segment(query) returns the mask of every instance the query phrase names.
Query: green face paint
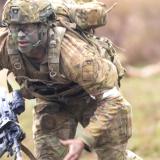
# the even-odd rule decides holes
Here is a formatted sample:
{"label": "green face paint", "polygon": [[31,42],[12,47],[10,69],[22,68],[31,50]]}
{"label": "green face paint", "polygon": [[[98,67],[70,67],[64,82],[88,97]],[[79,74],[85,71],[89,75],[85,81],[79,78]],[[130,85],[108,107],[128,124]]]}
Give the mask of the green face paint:
{"label": "green face paint", "polygon": [[32,50],[36,47],[37,47],[41,40],[39,38],[39,28],[37,24],[11,24],[9,27],[13,40],[16,42],[18,50],[22,53],[26,54],[27,56],[31,56],[32,52]]}

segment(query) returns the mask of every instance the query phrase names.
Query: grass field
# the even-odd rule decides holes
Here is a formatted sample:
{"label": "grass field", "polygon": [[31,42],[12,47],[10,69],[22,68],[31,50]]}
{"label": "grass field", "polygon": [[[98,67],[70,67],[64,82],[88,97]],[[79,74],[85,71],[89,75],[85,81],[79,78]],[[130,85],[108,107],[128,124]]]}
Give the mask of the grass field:
{"label": "grass field", "polygon": [[[146,79],[141,79],[135,78],[125,79],[123,80],[121,90],[123,94],[126,98],[132,105],[133,109],[133,135],[130,141],[129,142],[128,148],[129,148],[136,153],[144,158],[144,160],[159,160],[160,158],[160,108],[159,110],[160,104],[160,76],[157,76]],[[23,144],[26,144],[33,152],[33,143],[31,130],[32,126],[31,121],[32,123],[32,110],[34,102],[35,101],[27,101],[26,106],[26,112],[21,115],[20,118],[20,122],[24,130],[27,134]],[[9,160],[6,156],[2,159],[5,160]],[[27,158],[24,159],[27,160]],[[5,82],[0,82],[3,83]]]}
{"label": "grass field", "polygon": [[122,87],[122,91],[125,96],[130,102],[132,104],[133,110],[133,136],[129,143],[129,148],[130,148],[134,151],[140,155],[146,160],[159,160],[160,158],[160,76],[155,76],[157,77],[153,77],[146,79],[124,79]]}

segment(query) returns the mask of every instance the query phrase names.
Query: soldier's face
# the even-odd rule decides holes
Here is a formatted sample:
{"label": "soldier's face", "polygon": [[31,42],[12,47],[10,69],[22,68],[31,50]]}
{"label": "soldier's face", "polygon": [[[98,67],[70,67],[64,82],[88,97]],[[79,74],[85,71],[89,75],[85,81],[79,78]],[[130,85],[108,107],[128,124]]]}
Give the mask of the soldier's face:
{"label": "soldier's face", "polygon": [[9,27],[10,31],[12,35],[12,37],[16,43],[17,45],[18,50],[23,53],[27,55],[28,56],[32,56],[30,55],[32,51],[32,50],[39,46],[41,39],[40,41],[39,32],[40,26],[39,28],[38,24],[11,24]]}

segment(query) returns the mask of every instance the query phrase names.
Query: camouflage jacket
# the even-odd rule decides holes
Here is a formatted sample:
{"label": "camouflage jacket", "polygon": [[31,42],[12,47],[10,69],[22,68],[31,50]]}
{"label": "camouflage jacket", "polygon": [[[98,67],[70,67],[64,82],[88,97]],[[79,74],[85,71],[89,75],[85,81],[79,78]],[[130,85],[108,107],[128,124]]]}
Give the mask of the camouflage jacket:
{"label": "camouflage jacket", "polygon": [[[117,84],[118,75],[117,70],[114,64],[110,61],[100,55],[98,49],[94,45],[90,45],[90,43],[81,39],[81,38],[72,32],[68,30],[65,33],[61,43],[60,56],[59,63],[60,73],[58,77],[52,78],[49,72],[49,66],[47,54],[42,63],[37,65],[33,60],[26,57],[23,54],[19,53],[23,64],[24,70],[22,70],[22,73],[17,73],[13,67],[12,61],[9,55],[8,46],[10,45],[9,40],[9,36],[7,28],[0,28],[0,69],[6,68],[13,72],[21,86],[24,87],[26,92],[31,91],[35,92],[39,90],[36,87],[42,86],[45,87],[53,94],[49,98],[55,98],[61,95],[67,95],[69,94],[73,96],[76,94],[76,90],[81,90],[97,100],[98,101],[103,101],[103,103],[97,103],[97,110],[94,112],[98,113],[95,118],[91,118],[90,123],[83,129],[79,133],[76,137],[80,139],[85,142],[88,146],[92,148],[96,141],[97,137],[101,136],[104,130],[111,125],[111,121],[119,111],[119,107],[126,103],[124,99],[119,95],[115,98],[116,97],[110,97],[110,99],[102,99],[102,96],[105,91],[109,91],[115,88]],[[55,8],[56,12],[64,18],[69,8],[68,7],[65,9],[63,4],[66,0],[59,1],[58,4],[56,0],[56,6],[52,6]],[[82,4],[81,9],[84,7],[82,2],[97,2],[93,0],[76,0],[76,2]],[[45,92],[39,91],[37,96],[41,95],[41,98],[46,97]],[[104,111],[100,112],[102,104],[104,107]],[[91,14],[89,17],[93,18],[97,17]],[[55,87],[56,84],[56,92],[52,91]],[[78,13],[75,9],[71,16],[74,15],[74,11]],[[81,20],[81,17],[76,21]],[[20,81],[19,76],[22,76]],[[52,89],[52,83],[54,87]],[[32,95],[36,97],[36,94]],[[93,23],[98,24],[92,21]],[[75,3],[71,1],[73,4]]]}
{"label": "camouflage jacket", "polygon": [[[100,95],[105,91],[112,90],[116,85],[118,77],[116,67],[108,60],[100,56],[98,50],[93,46],[79,38],[77,35],[67,30],[61,43],[60,58],[60,67],[61,77],[63,80],[62,84],[60,79],[54,80],[61,85],[67,85],[73,83],[83,88],[86,93],[100,101],[101,101]],[[119,95],[118,102],[114,100],[112,105],[106,105],[106,110],[97,117],[97,119],[92,120],[80,135],[78,135],[78,138],[82,139],[89,147],[93,147],[97,137],[98,137],[102,134],[104,129],[104,125],[109,126],[112,118],[116,115],[119,110],[119,104],[124,103],[124,101]],[[47,59],[44,59],[43,63],[39,64],[40,65],[38,68],[26,57],[21,54],[24,65],[25,71],[25,75],[30,79],[36,79],[44,80],[48,82],[53,82],[48,74],[48,64]],[[8,52],[7,46],[8,44],[8,32],[6,28],[0,28],[0,69],[6,68],[14,72]],[[108,103],[107,100],[103,100],[103,103]],[[68,88],[63,88],[63,92],[65,89],[67,90]],[[111,97],[110,104],[112,101]],[[99,107],[97,105],[97,110]]]}

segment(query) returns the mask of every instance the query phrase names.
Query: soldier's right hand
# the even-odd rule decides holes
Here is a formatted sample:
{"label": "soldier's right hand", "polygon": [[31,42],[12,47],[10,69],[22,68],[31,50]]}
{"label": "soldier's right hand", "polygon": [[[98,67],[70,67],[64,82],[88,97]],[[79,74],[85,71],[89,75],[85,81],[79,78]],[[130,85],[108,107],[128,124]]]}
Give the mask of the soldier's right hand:
{"label": "soldier's right hand", "polygon": [[83,149],[84,149],[84,144],[81,140],[77,139],[71,139],[69,140],[60,140],[60,142],[64,145],[69,147],[69,151],[68,153],[63,160],[78,160],[81,154]]}

